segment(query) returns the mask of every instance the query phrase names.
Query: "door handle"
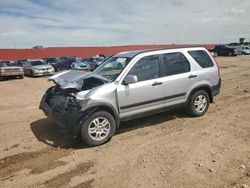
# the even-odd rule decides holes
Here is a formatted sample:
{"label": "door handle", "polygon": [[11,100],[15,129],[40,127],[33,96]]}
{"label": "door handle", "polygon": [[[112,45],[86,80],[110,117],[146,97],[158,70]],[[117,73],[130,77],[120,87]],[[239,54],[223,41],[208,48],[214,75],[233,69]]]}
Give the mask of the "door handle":
{"label": "door handle", "polygon": [[161,85],[163,83],[161,82],[155,82],[151,85],[154,86]]}
{"label": "door handle", "polygon": [[195,75],[191,74],[191,76],[190,74],[188,78],[191,78],[189,79],[197,77],[197,75]]}

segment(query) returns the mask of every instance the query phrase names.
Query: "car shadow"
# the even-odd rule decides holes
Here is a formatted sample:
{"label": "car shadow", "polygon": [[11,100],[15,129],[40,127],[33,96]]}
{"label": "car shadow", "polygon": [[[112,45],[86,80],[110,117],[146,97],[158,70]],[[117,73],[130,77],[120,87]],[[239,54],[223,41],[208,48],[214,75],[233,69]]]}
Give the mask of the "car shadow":
{"label": "car shadow", "polygon": [[[60,134],[60,129],[55,123],[51,122],[48,118],[44,118],[33,122],[29,125],[33,133],[36,137],[38,141],[42,142],[52,147],[58,148],[71,149],[79,149],[88,148],[87,144],[82,143],[80,138],[79,137],[75,139],[66,138],[61,132]],[[151,126],[155,126],[159,125],[164,122],[170,121],[179,118],[185,118],[189,117],[183,109],[177,109],[179,110],[174,110],[157,114],[152,115],[137,119],[124,122],[122,122],[119,128],[116,132],[116,135],[142,128]]]}
{"label": "car shadow", "polygon": [[159,125],[164,122],[170,121],[175,119],[184,118],[190,118],[186,112],[185,109],[175,109],[177,110],[173,110],[156,114],[151,115],[136,119],[124,122],[121,123],[119,128],[116,132],[116,135],[131,131],[145,127],[155,126]]}
{"label": "car shadow", "polygon": [[79,138],[73,139],[68,138],[63,135],[60,131],[60,129],[56,124],[52,122],[47,118],[43,118],[33,122],[30,125],[30,127],[33,133],[36,137],[38,141],[42,142],[52,147],[58,148],[69,149],[75,149],[87,147],[84,143],[83,144]]}
{"label": "car shadow", "polygon": [[6,77],[2,78],[1,76],[0,80],[1,82],[5,82],[13,80],[19,80],[17,79],[21,80],[24,79],[18,76],[9,76],[11,77]]}

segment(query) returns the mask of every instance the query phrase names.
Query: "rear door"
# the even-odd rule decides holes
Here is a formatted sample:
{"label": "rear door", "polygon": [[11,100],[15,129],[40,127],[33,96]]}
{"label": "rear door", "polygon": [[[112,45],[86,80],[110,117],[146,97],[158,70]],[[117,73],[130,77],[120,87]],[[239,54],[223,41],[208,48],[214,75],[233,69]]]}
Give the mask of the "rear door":
{"label": "rear door", "polygon": [[150,55],[152,56],[147,56],[140,59],[130,70],[127,75],[134,75],[138,77],[138,82],[129,85],[119,84],[117,88],[119,108],[120,110],[120,117],[125,118],[131,116],[135,117],[136,116],[142,115],[145,113],[147,113],[165,109],[164,108],[164,90],[163,85],[162,78],[160,78],[159,60],[160,60],[158,55]]}
{"label": "rear door", "polygon": [[162,54],[161,59],[161,69],[162,73],[160,73],[164,76],[162,81],[164,86],[165,108],[176,107],[176,105],[182,105],[186,102],[187,98],[187,93],[197,78],[197,75],[193,74],[191,74],[191,66],[189,62],[184,55],[180,52],[175,52],[173,53],[168,53]]}

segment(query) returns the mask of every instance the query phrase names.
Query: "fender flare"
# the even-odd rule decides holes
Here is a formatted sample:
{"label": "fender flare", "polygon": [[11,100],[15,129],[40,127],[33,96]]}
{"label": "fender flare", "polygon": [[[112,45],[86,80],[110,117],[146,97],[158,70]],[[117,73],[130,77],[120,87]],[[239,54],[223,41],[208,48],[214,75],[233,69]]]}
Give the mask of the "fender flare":
{"label": "fender flare", "polygon": [[116,129],[118,129],[120,124],[120,118],[118,113],[116,109],[111,105],[107,103],[98,103],[94,104],[88,105],[85,107],[81,108],[80,112],[81,111],[84,115],[86,119],[87,118],[93,114],[93,113],[97,111],[102,110],[109,112],[114,117],[116,124]]}
{"label": "fender flare", "polygon": [[207,92],[209,96],[210,102],[211,103],[213,103],[213,98],[212,89],[209,85],[203,84],[205,85],[200,85],[192,89],[190,93],[189,94],[186,104],[186,106],[189,102],[191,97],[196,91],[203,90]]}

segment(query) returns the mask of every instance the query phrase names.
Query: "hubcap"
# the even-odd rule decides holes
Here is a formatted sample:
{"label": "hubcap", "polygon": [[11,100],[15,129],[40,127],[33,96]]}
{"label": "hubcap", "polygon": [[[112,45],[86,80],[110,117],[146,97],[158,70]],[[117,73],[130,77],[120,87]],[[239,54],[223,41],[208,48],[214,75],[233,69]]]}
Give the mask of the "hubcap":
{"label": "hubcap", "polygon": [[92,140],[98,141],[102,140],[108,136],[110,132],[110,123],[108,119],[104,117],[97,117],[90,123],[88,129],[88,133]]}
{"label": "hubcap", "polygon": [[206,110],[207,104],[207,100],[205,96],[204,95],[200,95],[196,97],[195,100],[194,107],[196,111],[200,113],[204,112],[205,108]]}

